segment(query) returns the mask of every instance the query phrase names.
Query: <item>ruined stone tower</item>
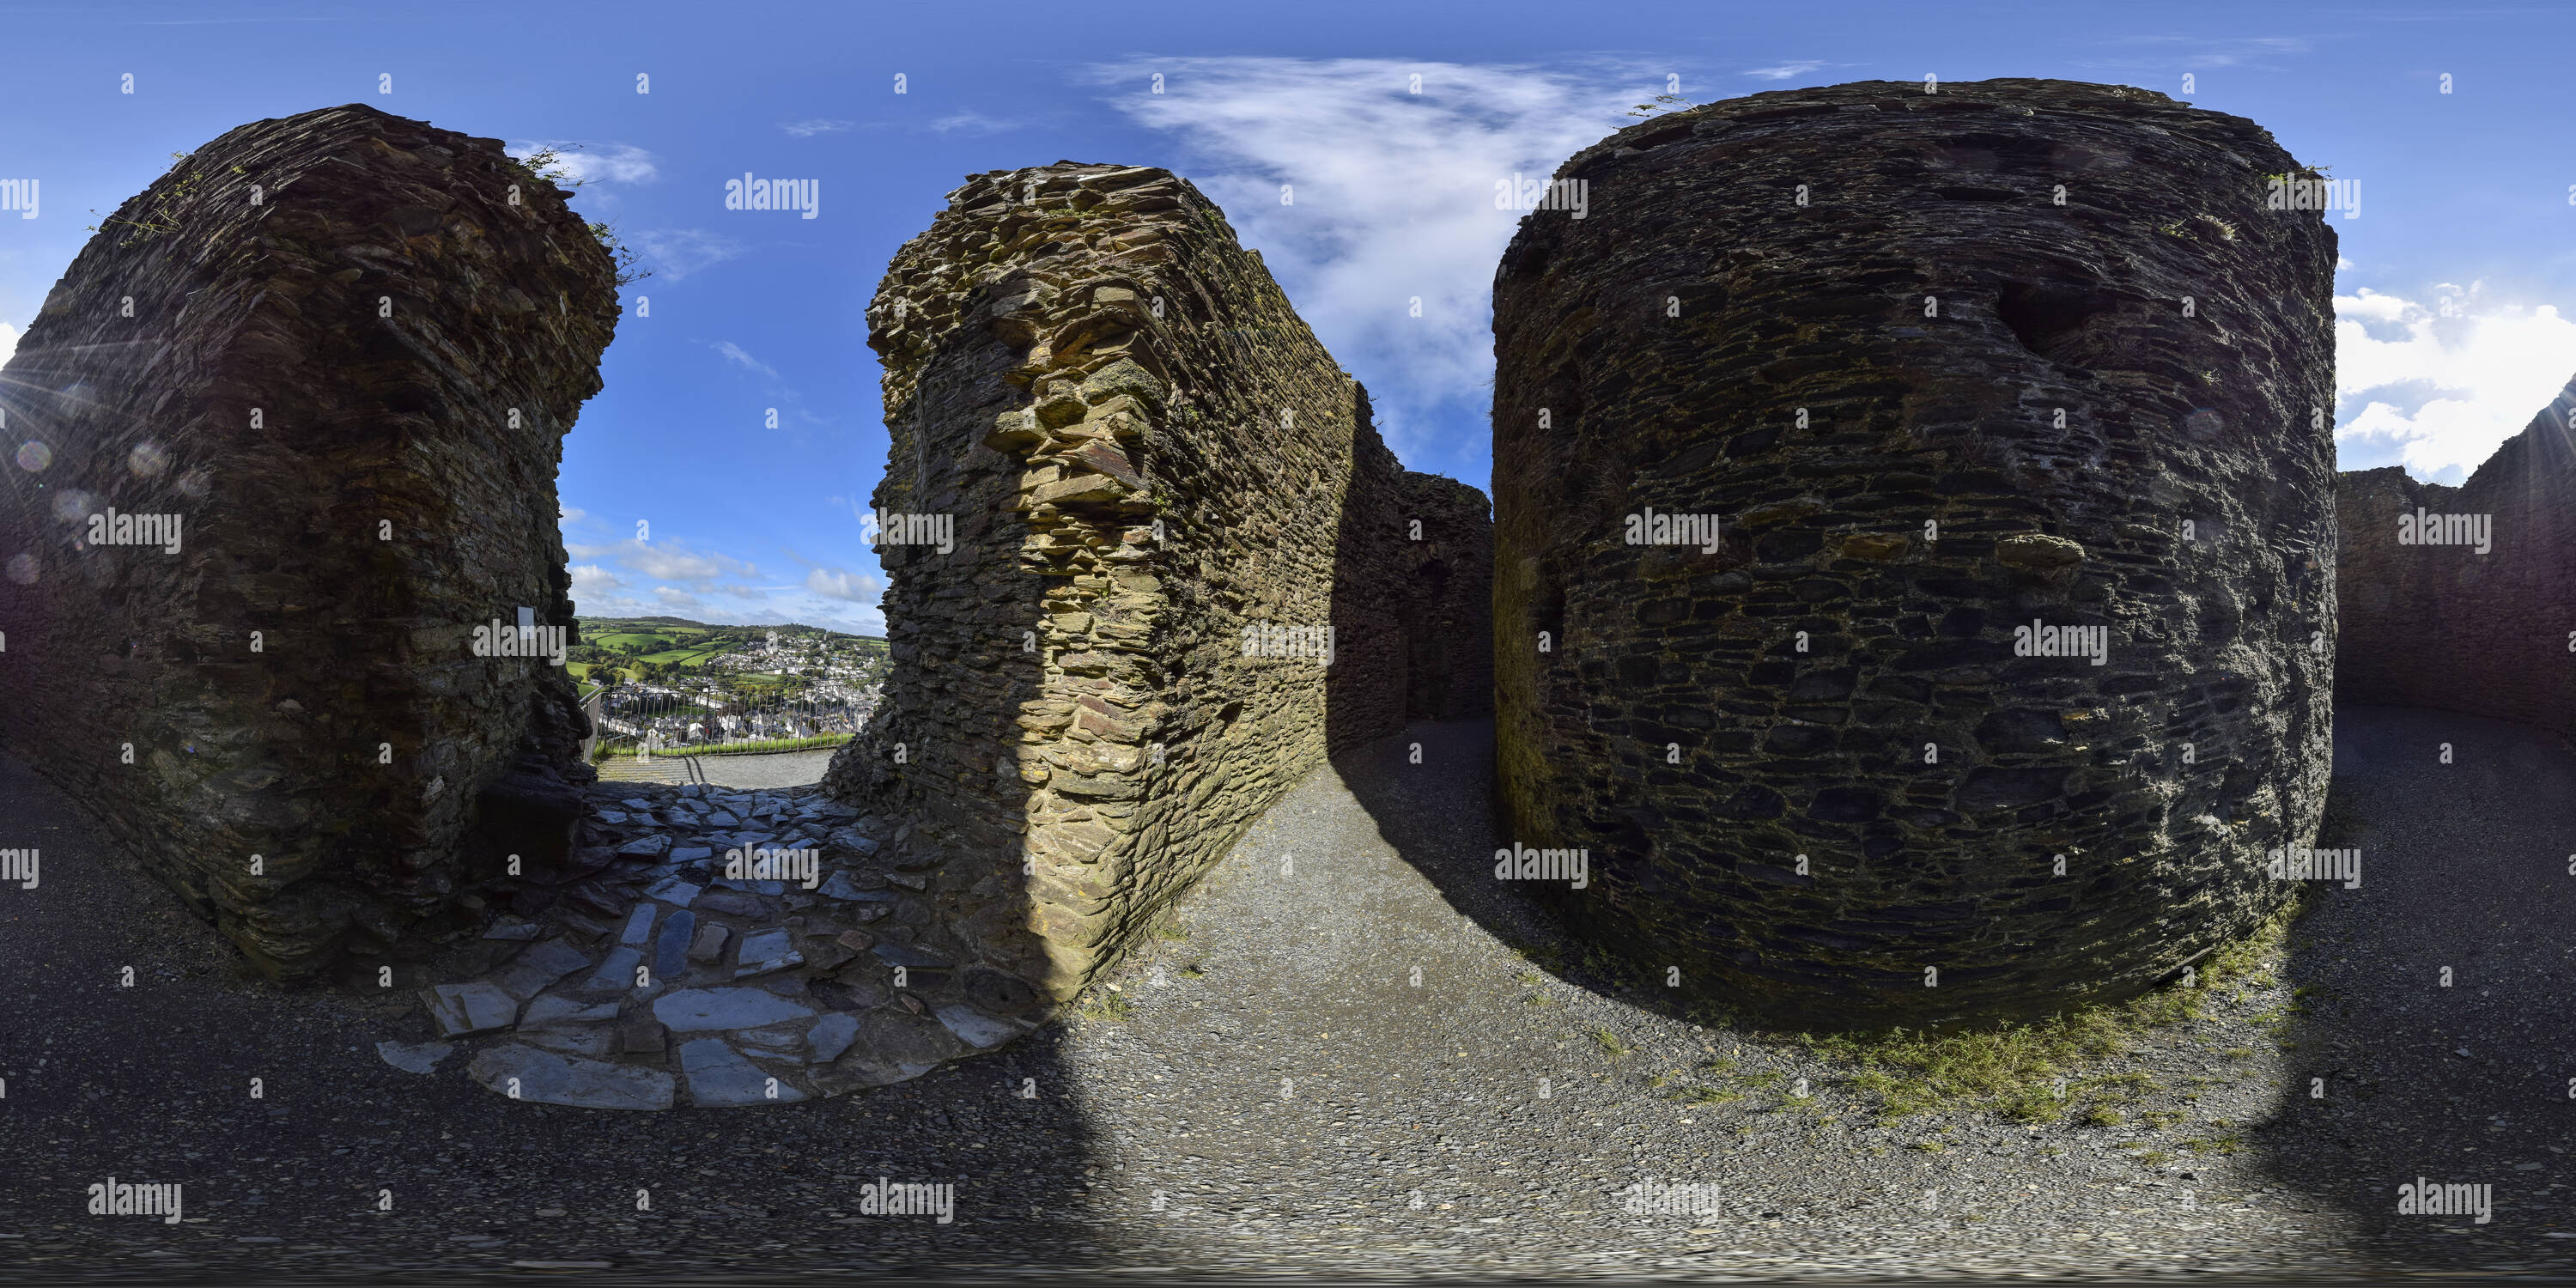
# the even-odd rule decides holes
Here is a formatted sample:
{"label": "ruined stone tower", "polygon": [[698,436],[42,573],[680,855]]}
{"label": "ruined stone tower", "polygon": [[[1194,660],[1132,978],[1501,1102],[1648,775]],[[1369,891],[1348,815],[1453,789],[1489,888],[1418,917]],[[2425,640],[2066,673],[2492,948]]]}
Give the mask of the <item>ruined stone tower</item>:
{"label": "ruined stone tower", "polygon": [[1325,351],[1211,202],[1165,170],[1068,163],[972,177],[894,261],[870,311],[871,346],[883,356],[890,459],[873,504],[883,518],[891,676],[879,718],[835,758],[825,789],[913,819],[899,863],[936,871],[934,891],[982,958],[1067,997],[1326,753],[1400,730],[1407,716],[1469,716],[1486,705],[1490,530],[1485,497],[1470,487],[1401,470],[1372,427],[1366,394]]}
{"label": "ruined stone tower", "polygon": [[476,655],[497,620],[516,654],[522,618],[569,633],[572,617],[554,486],[561,439],[588,396],[617,315],[614,265],[560,192],[502,154],[501,146],[354,104],[240,126],[187,157],[112,215],[49,296],[0,380],[0,408],[17,461],[0,484],[1,738],[93,813],[266,971],[291,977],[321,969],[344,947],[374,961],[474,917],[469,888],[507,865],[559,862],[573,839],[583,722],[564,671],[540,658]]}
{"label": "ruined stone tower", "polygon": [[[2146,989],[2246,929],[2288,893],[2263,875],[2263,852],[2312,837],[2329,772],[2333,626],[2331,230],[2299,202],[2302,168],[2254,123],[2128,88],[2033,80],[1938,85],[1886,82],[1753,95],[1651,119],[1575,155],[1522,224],[1495,281],[1498,761],[1518,845],[1589,850],[1589,888],[1559,890],[1577,925],[1690,993],[1808,1027],[2027,1016]],[[1719,523],[1709,552],[1696,516]]]}
{"label": "ruined stone tower", "polygon": [[2416,483],[2396,466],[2339,475],[2337,581],[2340,622],[2335,690],[2340,701],[2445,709],[2576,733],[2576,657],[2568,646],[2576,621],[2576,437],[2569,432],[2576,407],[2573,383],[2458,487]]}

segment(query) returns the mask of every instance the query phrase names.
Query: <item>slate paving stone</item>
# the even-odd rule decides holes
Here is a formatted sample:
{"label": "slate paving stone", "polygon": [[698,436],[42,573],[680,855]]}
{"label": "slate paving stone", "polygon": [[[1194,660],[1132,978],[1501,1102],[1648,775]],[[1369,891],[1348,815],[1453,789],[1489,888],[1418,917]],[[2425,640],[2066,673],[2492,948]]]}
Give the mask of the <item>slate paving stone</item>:
{"label": "slate paving stone", "polygon": [[801,1101],[805,1093],[761,1070],[719,1038],[708,1037],[681,1043],[680,1054],[691,1102],[702,1107],[742,1107]]}
{"label": "slate paving stone", "polygon": [[478,981],[464,984],[442,984],[422,991],[421,998],[443,1037],[458,1037],[507,1027],[514,1021],[518,1007],[518,1000],[494,984]]}
{"label": "slate paving stone", "polygon": [[675,1032],[699,1032],[757,1027],[797,1019],[810,1019],[815,1013],[812,1008],[760,989],[741,987],[679,990],[654,1000],[652,1016]]}
{"label": "slate paving stone", "polygon": [[835,872],[821,884],[816,893],[828,898],[846,902],[889,902],[898,897],[881,889],[868,889],[859,884],[859,879],[847,871]]}
{"label": "slate paving stone", "polygon": [[703,911],[727,915],[755,918],[767,916],[770,906],[751,894],[720,890],[701,893],[693,903],[694,907]]}
{"label": "slate paving stone", "polygon": [[425,1075],[433,1072],[435,1066],[455,1049],[454,1044],[438,1041],[410,1044],[393,1041],[381,1041],[376,1044],[376,1051],[387,1063],[406,1072]]}
{"label": "slate paving stone", "polygon": [[644,894],[649,899],[682,907],[688,906],[699,894],[703,887],[676,875],[666,877],[647,889]]}
{"label": "slate paving stone", "polygon": [[699,926],[690,944],[687,955],[690,961],[700,963],[715,963],[721,959],[730,933],[729,928],[721,924],[713,922]]}
{"label": "slate paving stone", "polygon": [[629,990],[635,987],[636,968],[643,963],[641,952],[635,948],[622,946],[613,950],[597,971],[579,986],[580,991],[592,993]]}
{"label": "slate paving stone", "polygon": [[618,847],[614,852],[618,857],[627,858],[658,859],[667,854],[673,845],[669,835],[656,833],[631,840]]}
{"label": "slate paving stone", "polygon": [[621,1053],[632,1055],[659,1055],[666,1050],[668,1029],[659,1022],[648,1018],[640,1018],[627,1021],[618,1028],[617,1047]]}
{"label": "slate paving stone", "polygon": [[833,1012],[822,1017],[809,1029],[805,1038],[810,1063],[829,1064],[845,1053],[858,1032],[858,1017],[846,1012]]}
{"label": "slate paving stone", "polygon": [[618,1015],[620,1008],[617,1002],[585,1003],[562,997],[544,997],[527,1004],[518,1022],[518,1029],[525,1030],[563,1025],[592,1024],[614,1021]]}
{"label": "slate paving stone", "polygon": [[652,970],[653,976],[658,979],[675,979],[685,971],[689,954],[696,933],[696,914],[683,907],[665,920],[656,942]]}
{"label": "slate paving stone", "polygon": [[[591,867],[562,876],[486,928],[492,956],[529,944],[479,979],[422,995],[440,1032],[452,1037],[496,1034],[516,1018],[517,1034],[486,1040],[468,1072],[497,1091],[506,1077],[522,1078],[522,1099],[606,1107],[667,1107],[685,1093],[689,1103],[748,1107],[900,1081],[1016,1037],[1030,1026],[993,1002],[1036,996],[1019,981],[964,994],[980,1006],[955,1003],[944,948],[912,941],[935,913],[872,867],[836,868],[810,892],[797,880],[750,880],[759,850],[873,853],[886,824],[846,806],[741,797],[716,800],[702,821],[690,803],[660,811],[679,834],[661,832],[583,851]],[[455,1045],[385,1043],[379,1052],[390,1064],[427,1071]],[[616,814],[633,829],[655,826],[656,807],[635,797],[618,810],[592,809],[594,826]],[[798,1084],[768,1095],[771,1077],[753,1059],[796,1066]],[[626,1072],[655,1072],[675,1044],[691,1048],[658,1083],[624,1078]],[[741,877],[720,877],[719,845],[732,851]],[[650,966],[650,987],[634,986],[639,966]],[[908,974],[900,997],[891,981],[898,966]],[[722,813],[733,828],[708,833]],[[836,971],[839,983],[808,991]],[[548,920],[566,934],[546,939]],[[895,874],[903,887],[924,879]]]}
{"label": "slate paving stone", "polygon": [[806,1053],[805,1033],[809,1026],[800,1021],[786,1024],[737,1031],[732,1036],[734,1043],[747,1054],[772,1058],[803,1061]]}
{"label": "slate paving stone", "polygon": [[942,1024],[961,1039],[980,1049],[996,1048],[1021,1034],[1022,1026],[986,1015],[968,1006],[952,1003],[934,1007],[933,1012]]}
{"label": "slate paving stone", "polygon": [[736,979],[748,978],[803,964],[804,958],[793,948],[789,931],[780,927],[758,930],[746,935],[737,956]]}
{"label": "slate paving stone", "polygon": [[670,1073],[557,1054],[518,1043],[506,1043],[480,1052],[468,1068],[469,1075],[492,1091],[509,1096],[516,1078],[516,1098],[524,1101],[603,1109],[666,1110],[674,1105],[676,1084]]}
{"label": "slate paving stone", "polygon": [[639,902],[630,912],[620,936],[620,943],[627,946],[640,946],[649,940],[658,911],[657,907],[649,902]]}
{"label": "slate paving stone", "polygon": [[614,1029],[607,1025],[581,1025],[535,1029],[521,1028],[516,1035],[521,1042],[563,1054],[594,1058],[606,1057],[613,1054]]}
{"label": "slate paving stone", "polygon": [[911,967],[942,968],[952,964],[946,959],[911,945],[889,941],[876,944],[872,951],[876,956],[889,965]]}

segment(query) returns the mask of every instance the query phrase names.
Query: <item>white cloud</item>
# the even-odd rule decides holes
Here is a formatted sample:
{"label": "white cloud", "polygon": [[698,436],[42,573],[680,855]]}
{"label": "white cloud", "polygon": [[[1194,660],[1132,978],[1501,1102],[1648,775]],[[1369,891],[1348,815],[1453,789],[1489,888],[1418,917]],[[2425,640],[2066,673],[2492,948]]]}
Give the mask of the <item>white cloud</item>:
{"label": "white cloud", "polygon": [[690,612],[702,611],[703,603],[696,595],[668,586],[654,588],[652,593],[656,602],[665,608]]}
{"label": "white cloud", "polygon": [[720,578],[750,579],[760,576],[756,565],[718,553],[704,554],[688,550],[675,540],[656,544],[633,540],[597,545],[572,544],[566,547],[571,558],[607,561],[656,581],[683,583],[703,592]]}
{"label": "white cloud", "polygon": [[1744,70],[1740,75],[1771,80],[1786,80],[1815,70],[1828,65],[1821,60],[1796,60],[1775,66]]}
{"label": "white cloud", "polygon": [[613,143],[598,151],[589,150],[588,145],[573,141],[547,140],[523,142],[505,149],[509,155],[523,159],[541,149],[552,148],[557,156],[556,167],[567,175],[567,183],[643,184],[658,178],[658,169],[651,153],[639,147]]}
{"label": "white cloud", "polygon": [[980,134],[997,132],[1017,128],[1014,123],[987,118],[971,110],[967,110],[931,121],[928,128],[937,133],[946,134],[962,130]]}
{"label": "white cloud", "polygon": [[843,120],[817,118],[791,123],[780,123],[779,128],[793,137],[805,138],[820,134],[844,132],[854,128],[855,122]]}
{"label": "white cloud", "polygon": [[578,600],[596,599],[624,586],[626,581],[606,568],[587,564],[570,566],[569,570],[574,597]]}
{"label": "white cloud", "polygon": [[0,364],[4,364],[13,356],[20,334],[18,330],[4,323],[0,323]]}
{"label": "white cloud", "polygon": [[559,524],[568,524],[578,522],[587,517],[587,512],[577,508],[565,506],[559,506]]}
{"label": "white cloud", "polygon": [[2483,282],[2464,289],[2440,283],[2432,305],[2367,289],[2335,297],[2338,409],[2358,408],[2340,419],[2337,440],[2345,470],[2395,462],[2419,480],[2458,483],[2530,422],[2576,373],[2576,324],[2548,304],[2532,308],[2483,302]]}
{"label": "white cloud", "polygon": [[666,281],[675,281],[742,255],[746,247],[733,239],[695,229],[642,230],[626,236],[630,244],[647,259],[657,276]]}
{"label": "white cloud", "polygon": [[817,567],[809,571],[804,588],[823,598],[848,601],[872,601],[882,587],[875,577],[840,570]]}
{"label": "white cloud", "polygon": [[[1664,84],[1661,68],[1603,63],[1574,70],[1363,59],[1200,58],[1092,68],[1095,82],[1120,87],[1111,101],[1141,123],[1172,134],[1206,163],[1188,172],[1288,288],[1302,317],[1371,390],[1389,444],[1419,468],[1435,445],[1410,429],[1444,407],[1452,416],[1481,417],[1489,402],[1491,285],[1497,263],[1521,216],[1494,208],[1495,185],[1516,173],[1543,178],[1572,153],[1635,121],[1623,113]],[[1165,73],[1167,92],[1160,96],[1131,91],[1153,71]],[[1294,206],[1281,205],[1281,184],[1293,184]],[[1408,93],[1408,78],[1419,73],[1423,92]],[[1418,295],[1423,316],[1408,314]]]}
{"label": "white cloud", "polygon": [[753,370],[774,378],[778,374],[775,369],[759,361],[731,341],[717,341],[713,347],[726,358],[748,369]]}

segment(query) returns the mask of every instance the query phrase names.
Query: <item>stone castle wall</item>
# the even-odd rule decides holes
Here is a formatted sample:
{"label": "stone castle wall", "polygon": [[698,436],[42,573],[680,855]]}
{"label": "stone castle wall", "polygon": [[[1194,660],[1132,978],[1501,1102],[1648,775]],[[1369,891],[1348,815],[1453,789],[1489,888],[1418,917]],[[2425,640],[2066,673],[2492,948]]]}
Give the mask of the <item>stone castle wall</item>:
{"label": "stone castle wall", "polygon": [[[1,739],[81,802],[267,972],[293,976],[321,969],[342,949],[380,955],[472,918],[470,888],[516,851],[532,863],[559,859],[572,842],[583,721],[563,670],[527,659],[472,656],[472,630],[530,607],[540,625],[573,624],[554,484],[562,437],[600,382],[595,367],[616,323],[615,266],[559,192],[504,157],[500,145],[353,105],[241,126],[200,149],[117,210],[48,297],[0,380],[8,443],[37,443],[0,474]],[[89,516],[109,511],[179,517],[179,546],[91,544]]]}
{"label": "stone castle wall", "polygon": [[[2338,477],[2337,597],[2340,609],[2335,688],[2338,701],[2428,707],[2533,724],[2576,735],[2576,578],[2576,446],[2571,446],[2570,415],[2576,413],[2576,385],[2572,385],[2458,487],[2416,483],[2399,466],[2344,473]],[[2483,524],[2487,551],[2448,543],[2450,524],[2432,532],[2429,517],[2467,516]],[[2405,541],[2400,516],[2416,518],[2420,534],[2445,539],[2444,545]]]}
{"label": "stone castle wall", "polygon": [[[2048,1011],[2144,989],[2249,927],[2289,893],[2262,875],[2263,852],[2313,835],[2331,763],[2330,633],[2334,618],[2331,280],[2336,240],[2316,212],[2266,210],[2267,177],[2300,168],[2254,123],[2119,87],[2003,79],[1937,87],[1895,81],[1752,95],[1648,120],[1574,156],[1556,175],[1587,186],[1527,215],[1495,282],[1498,765],[1519,845],[1589,850],[1589,888],[1556,882],[1576,923],[1660,976],[1678,965],[1686,992],[1806,1026],[1917,1024]],[[1626,544],[1626,524],[1648,511],[1719,518],[1721,546]],[[2017,628],[2103,627],[2107,659],[2015,655]]]}
{"label": "stone castle wall", "polygon": [[[872,347],[884,357],[890,464],[873,501],[891,537],[951,533],[950,546],[888,543],[886,612],[893,669],[878,719],[835,760],[825,789],[844,798],[889,801],[914,820],[910,863],[936,867],[940,906],[987,961],[1067,996],[1329,751],[1399,730],[1408,714],[1470,714],[1480,705],[1482,633],[1415,646],[1421,636],[1479,628],[1489,549],[1484,496],[1460,485],[1400,471],[1371,426],[1365,392],[1334,363],[1212,202],[1161,169],[1064,164],[972,177],[927,232],[901,249],[869,311]],[[1330,627],[1334,657],[1246,656],[1246,626],[1301,633],[1252,640],[1258,649],[1317,645]]]}

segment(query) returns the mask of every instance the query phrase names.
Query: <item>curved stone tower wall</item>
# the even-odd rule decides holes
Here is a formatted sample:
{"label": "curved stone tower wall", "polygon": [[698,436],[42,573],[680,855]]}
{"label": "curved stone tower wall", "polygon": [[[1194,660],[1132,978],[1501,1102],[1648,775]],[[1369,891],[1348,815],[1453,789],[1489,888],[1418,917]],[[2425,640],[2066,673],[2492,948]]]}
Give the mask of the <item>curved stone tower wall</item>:
{"label": "curved stone tower wall", "polygon": [[2570,433],[2576,388],[2572,383],[2520,434],[2505,443],[2460,487],[2416,483],[2397,466],[2341,474],[2337,499],[2340,543],[2336,566],[2340,612],[2336,697],[2342,702],[2430,707],[2538,725],[2576,735],[2576,566],[2576,437]]}
{"label": "curved stone tower wall", "polygon": [[[381,955],[474,919],[455,899],[519,852],[529,864],[560,859],[573,841],[585,724],[564,670],[539,660],[474,656],[473,631],[530,607],[540,626],[573,625],[554,483],[563,435],[600,382],[595,369],[616,321],[615,266],[559,192],[504,157],[500,145],[353,105],[241,126],[200,149],[114,213],[49,296],[0,380],[8,444],[42,443],[0,473],[1,737],[87,808],[271,974],[318,971],[341,949]],[[175,516],[176,543],[93,543],[90,518]]]}
{"label": "curved stone tower wall", "polygon": [[[877,720],[834,759],[825,790],[914,820],[898,862],[929,870],[942,915],[986,961],[1067,997],[1330,751],[1401,730],[1414,691],[1439,715],[1472,711],[1482,630],[1433,658],[1409,643],[1429,623],[1481,624],[1489,543],[1485,498],[1470,487],[1401,472],[1371,426],[1365,392],[1335,364],[1213,204],[1167,171],[1069,163],[972,177],[925,233],[901,249],[869,310],[871,347],[883,355],[890,463],[872,504],[885,519],[890,676]],[[1280,656],[1318,645],[1329,627],[1334,655]],[[1255,636],[1247,657],[1245,627],[1305,633]]]}
{"label": "curved stone tower wall", "polygon": [[[1748,96],[1652,119],[1575,155],[1515,237],[1496,279],[1496,654],[1500,780],[1520,846],[1588,850],[1588,888],[1552,881],[1589,935],[1699,995],[1809,1028],[2027,1015],[2140,991],[2249,927],[2288,893],[2262,873],[2265,850],[2312,837],[2329,777],[2334,614],[2331,281],[2336,239],[2316,211],[2267,210],[2267,177],[2300,170],[2259,126],[2134,89],[2029,79],[1956,84],[1870,83]],[[1720,545],[1627,544],[1626,523],[1648,512],[1718,517]],[[2032,625],[2106,630],[2105,659],[2016,655],[2016,632]]]}

